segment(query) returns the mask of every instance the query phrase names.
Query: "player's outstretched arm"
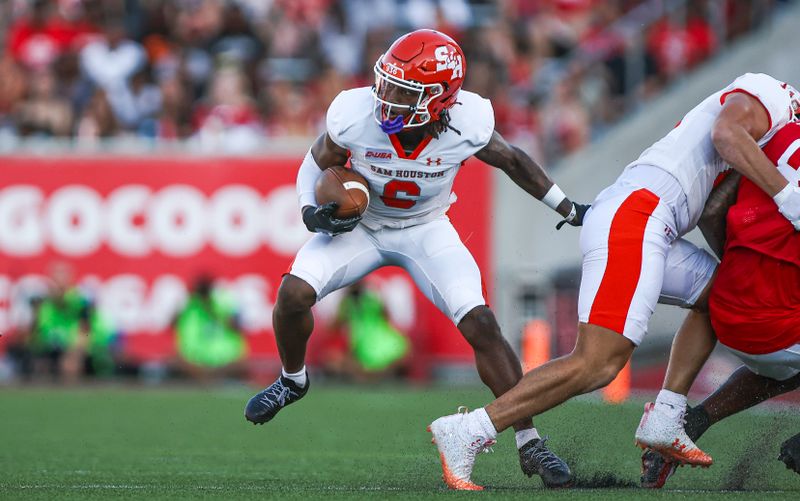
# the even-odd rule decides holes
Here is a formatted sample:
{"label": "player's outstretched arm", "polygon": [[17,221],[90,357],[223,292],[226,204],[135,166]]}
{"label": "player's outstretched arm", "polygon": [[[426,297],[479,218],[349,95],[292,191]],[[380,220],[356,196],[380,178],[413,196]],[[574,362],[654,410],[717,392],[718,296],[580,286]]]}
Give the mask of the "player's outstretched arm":
{"label": "player's outstretched arm", "polygon": [[727,97],[720,113],[713,126],[711,136],[714,145],[721,158],[739,172],[748,178],[774,199],[781,213],[792,222],[796,229],[800,230],[800,188],[791,186],[759,147],[757,142],[769,132],[771,124],[768,113],[757,99],[744,93],[736,93]]}
{"label": "player's outstretched arm", "polygon": [[508,143],[498,132],[494,131],[489,143],[475,155],[478,159],[503,171],[521,188],[554,210],[565,218],[558,228],[565,222],[575,226],[582,225],[584,215],[589,205],[574,204],[550,178],[543,168],[521,149]]}
{"label": "player's outstretched arm", "polygon": [[699,228],[710,247],[720,260],[722,257],[726,238],[727,216],[728,210],[736,201],[741,174],[737,172],[729,171],[728,175],[713,189],[707,201],[698,223]]}
{"label": "player's outstretched arm", "polygon": [[348,151],[335,143],[331,139],[328,134],[324,133],[315,140],[305,157],[298,172],[296,186],[302,214],[303,221],[309,231],[335,235],[353,230],[359,222],[360,217],[345,219],[339,219],[332,216],[336,208],[335,204],[327,204],[318,207],[315,194],[315,185],[323,170],[338,165],[344,165],[348,159]]}

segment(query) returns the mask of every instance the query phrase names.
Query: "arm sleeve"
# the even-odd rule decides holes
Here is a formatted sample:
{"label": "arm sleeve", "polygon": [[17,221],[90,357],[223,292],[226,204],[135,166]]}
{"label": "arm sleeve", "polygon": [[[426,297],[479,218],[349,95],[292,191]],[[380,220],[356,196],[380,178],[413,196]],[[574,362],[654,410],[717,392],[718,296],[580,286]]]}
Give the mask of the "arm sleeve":
{"label": "arm sleeve", "polygon": [[726,97],[731,94],[739,92],[744,93],[758,100],[767,112],[770,122],[770,128],[765,137],[770,135],[774,131],[789,122],[792,116],[791,96],[784,84],[770,76],[762,73],[748,73],[736,79],[720,97],[720,104],[724,104]]}
{"label": "arm sleeve", "polygon": [[315,191],[316,182],[322,174],[322,170],[314,159],[309,149],[299,169],[296,182],[296,186],[300,208],[307,206],[317,206]]}

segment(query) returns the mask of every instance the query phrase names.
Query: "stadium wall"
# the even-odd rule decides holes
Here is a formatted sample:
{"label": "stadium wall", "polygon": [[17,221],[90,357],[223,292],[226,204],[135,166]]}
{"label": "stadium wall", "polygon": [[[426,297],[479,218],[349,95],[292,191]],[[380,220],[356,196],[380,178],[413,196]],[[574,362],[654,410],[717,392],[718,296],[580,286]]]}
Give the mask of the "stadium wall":
{"label": "stadium wall", "polygon": [[[277,360],[277,353],[271,328],[271,313],[280,279],[298,250],[310,236],[300,220],[294,181],[301,156],[258,158],[210,158],[187,156],[55,156],[9,156],[2,159],[3,184],[0,188],[0,334],[24,326],[30,321],[30,298],[47,293],[47,273],[55,262],[68,262],[76,280],[123,335],[124,351],[130,362],[172,358],[175,345],[170,326],[193,280],[204,273],[214,277],[236,297],[253,358]],[[415,348],[414,376],[425,377],[433,364],[449,362],[471,365],[472,351],[451,322],[420,294],[407,274],[392,266],[370,276],[369,283],[383,294],[393,324],[409,335]],[[473,160],[457,178],[456,187],[460,200],[449,214],[488,280],[492,278],[489,237],[492,200],[489,168]],[[326,331],[335,314],[339,294],[332,294],[315,307],[317,326],[309,352],[311,361],[318,357]]]}

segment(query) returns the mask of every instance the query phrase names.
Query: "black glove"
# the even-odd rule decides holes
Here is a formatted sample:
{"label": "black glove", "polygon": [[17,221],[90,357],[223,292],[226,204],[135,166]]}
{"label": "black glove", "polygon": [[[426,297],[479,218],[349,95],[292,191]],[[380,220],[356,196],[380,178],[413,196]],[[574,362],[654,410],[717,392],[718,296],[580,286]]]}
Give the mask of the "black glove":
{"label": "black glove", "polygon": [[800,473],[800,434],[799,434],[787,440],[781,445],[780,452],[778,459],[784,462],[787,468],[796,472],[796,473]]}
{"label": "black glove", "polygon": [[584,217],[587,211],[591,206],[590,204],[579,204],[573,203],[572,208],[570,214],[556,225],[556,229],[560,230],[563,225],[568,223],[572,226],[582,226]]}
{"label": "black glove", "polygon": [[333,214],[339,206],[334,201],[317,207],[309,206],[304,207],[302,213],[302,219],[307,228],[311,232],[318,232],[332,236],[351,231],[356,227],[361,218],[360,216],[344,219],[335,218]]}

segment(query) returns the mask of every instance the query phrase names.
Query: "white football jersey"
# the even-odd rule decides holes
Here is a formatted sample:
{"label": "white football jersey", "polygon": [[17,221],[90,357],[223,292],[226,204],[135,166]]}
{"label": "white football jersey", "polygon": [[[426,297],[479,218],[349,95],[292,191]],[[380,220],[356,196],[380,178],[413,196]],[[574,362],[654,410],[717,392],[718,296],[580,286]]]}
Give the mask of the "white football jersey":
{"label": "white football jersey", "polygon": [[686,114],[671,132],[642,153],[638,159],[625,168],[629,169],[637,165],[652,165],[667,171],[677,179],[686,195],[688,208],[688,221],[680,221],[678,231],[682,234],[694,228],[698,221],[715,180],[720,173],[730,168],[719,155],[711,139],[712,128],[728,95],[739,91],[757,98],[769,114],[770,129],[758,142],[759,146],[765,144],[780,127],[793,120],[792,97],[792,88],[766,74],[746,73],[725,88],[710,96]]}
{"label": "white football jersey", "polygon": [[451,125],[462,134],[448,130],[435,139],[428,137],[410,154],[405,153],[397,138],[382,131],[373,114],[373,97],[369,86],[341,92],[330,105],[327,114],[327,134],[336,144],[349,150],[352,168],[367,179],[370,191],[370,202],[361,222],[372,230],[382,227],[402,228],[428,222],[445,214],[456,198],[452,190],[454,179],[463,162],[487,145],[494,131],[494,116],[490,101],[474,93],[462,90],[458,94],[458,104],[450,109]]}

